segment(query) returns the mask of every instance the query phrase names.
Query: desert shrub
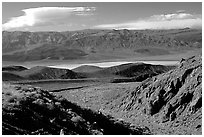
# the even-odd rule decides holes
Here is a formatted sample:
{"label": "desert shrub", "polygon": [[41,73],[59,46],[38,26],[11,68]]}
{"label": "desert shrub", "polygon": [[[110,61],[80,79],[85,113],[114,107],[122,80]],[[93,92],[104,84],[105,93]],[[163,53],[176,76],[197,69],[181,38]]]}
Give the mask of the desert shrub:
{"label": "desert shrub", "polygon": [[55,109],[55,107],[53,103],[46,103],[46,108],[50,111],[56,110]]}
{"label": "desert shrub", "polygon": [[78,116],[74,117],[73,118],[72,116],[71,121],[79,123],[77,122],[84,122],[85,121],[82,117]]}
{"label": "desert shrub", "polygon": [[40,106],[45,106],[45,103],[43,99],[37,98],[39,99],[34,100],[33,103],[34,104],[36,104]]}
{"label": "desert shrub", "polygon": [[16,102],[17,98],[17,96],[15,95],[12,96],[7,98],[9,99],[8,100],[7,99],[8,103],[12,103]]}
{"label": "desert shrub", "polygon": [[5,95],[10,96],[13,94],[10,92],[6,92]]}

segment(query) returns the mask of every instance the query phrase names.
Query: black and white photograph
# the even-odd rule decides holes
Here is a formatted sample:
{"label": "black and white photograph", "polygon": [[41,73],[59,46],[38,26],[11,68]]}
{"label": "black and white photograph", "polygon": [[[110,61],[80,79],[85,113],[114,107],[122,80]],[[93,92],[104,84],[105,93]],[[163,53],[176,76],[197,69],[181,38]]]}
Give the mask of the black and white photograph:
{"label": "black and white photograph", "polygon": [[101,1],[97,2],[91,1],[72,2],[66,1],[36,1],[28,2],[16,1],[10,2],[2,1],[2,8],[2,100],[2,130],[1,135],[202,135],[202,1],[163,2],[111,1]]}

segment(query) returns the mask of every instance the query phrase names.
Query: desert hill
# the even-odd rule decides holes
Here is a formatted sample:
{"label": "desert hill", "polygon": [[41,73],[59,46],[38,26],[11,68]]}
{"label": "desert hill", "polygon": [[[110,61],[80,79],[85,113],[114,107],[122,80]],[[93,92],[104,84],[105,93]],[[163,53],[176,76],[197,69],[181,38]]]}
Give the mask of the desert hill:
{"label": "desert hill", "polygon": [[125,117],[132,117],[128,120],[135,118],[141,123],[145,123],[148,121],[167,127],[165,133],[166,134],[201,134],[202,130],[201,128],[202,126],[202,65],[201,56],[197,57],[194,56],[188,59],[182,60],[179,67],[175,69],[165,73],[161,74],[150,79],[144,81],[132,91],[130,90],[116,99],[106,105],[107,108],[111,108],[111,111]]}
{"label": "desert hill", "polygon": [[38,67],[34,67],[28,70],[22,71],[18,73],[21,76],[26,78],[27,79],[35,80],[46,79],[56,79],[64,77],[62,78],[66,79],[70,79],[69,78],[71,79],[76,78],[78,77],[76,73],[72,72],[71,70],[65,69],[52,68],[40,66],[36,66]]}
{"label": "desert hill", "polygon": [[25,79],[17,74],[10,72],[4,72],[6,71],[2,72],[2,80],[5,81],[18,81],[23,80]]}
{"label": "desert hill", "polygon": [[154,65],[142,63],[127,63],[129,64],[124,64],[116,66],[106,68],[102,70],[100,70],[96,73],[100,73],[104,75],[107,74],[111,74],[120,75],[126,77],[132,77],[140,75],[142,73],[150,73],[151,70],[152,73],[159,74],[165,72],[174,67],[173,65],[172,67],[170,66]]}
{"label": "desert hill", "polygon": [[27,70],[27,68],[22,66],[4,66],[3,68],[2,66],[2,71],[20,71]]}
{"label": "desert hill", "polygon": [[[100,69],[95,71],[85,72],[83,70],[86,69],[86,66],[82,66],[78,68],[76,68],[72,71],[78,70],[82,70],[83,72],[77,71],[82,75],[80,76],[86,77],[103,78],[108,77],[114,80],[111,81],[114,82],[123,82],[140,81],[140,82],[146,79],[154,76],[168,71],[174,68],[175,68],[175,66],[171,66],[155,65],[148,64],[142,63],[127,63],[129,64],[124,64],[111,67],[104,68],[100,68]],[[91,70],[91,69],[92,68],[88,69]]]}
{"label": "desert hill", "polygon": [[53,68],[41,66],[37,66],[26,70],[21,71],[9,72],[2,71],[4,72],[2,72],[3,76],[2,75],[3,81],[8,80],[10,81],[15,79],[19,80],[23,79],[24,80],[35,80],[52,79],[73,79],[80,78],[80,76],[76,73],[68,69],[63,69]]}
{"label": "desert hill", "polygon": [[[55,79],[72,79],[85,78],[83,79],[90,78],[98,78],[98,79],[102,78],[106,78],[111,80],[111,82],[119,82],[138,81],[142,81],[153,76],[166,72],[176,67],[174,66],[153,65],[149,64],[141,63],[130,63],[128,64],[124,64],[111,67],[103,68],[102,68],[95,66],[89,66],[87,65],[78,67],[72,70],[66,69],[54,68],[42,66],[38,66],[28,69],[20,71],[4,71],[2,72],[3,76],[3,80],[5,81],[22,80],[36,80]],[[19,66],[12,66],[12,68],[17,68],[21,66]],[[10,68],[8,67],[3,67],[6,68]]]}
{"label": "desert hill", "polygon": [[83,66],[80,66],[76,68],[72,69],[72,71],[82,73],[89,73],[98,71],[104,69],[97,66],[85,65],[81,65]]}
{"label": "desert hill", "polygon": [[132,128],[129,123],[114,118],[108,115],[104,115],[98,112],[83,108],[72,103],[65,99],[61,97],[40,89],[32,87],[23,87],[16,85],[11,85],[7,83],[3,83],[2,102],[2,134],[5,135],[54,135],[94,135],[103,134],[107,135],[126,134],[124,135],[136,134],[140,135],[145,134],[150,134],[150,133],[147,127],[140,127],[136,126]]}
{"label": "desert hill", "polygon": [[183,134],[193,135],[202,134],[202,65],[201,56],[193,56],[193,57],[181,60],[179,66],[169,71],[147,79],[142,82],[120,83],[108,83],[92,87],[80,89],[81,90],[74,90],[71,92],[64,91],[57,94],[64,96],[69,100],[81,106],[101,111],[104,114],[109,114],[115,117],[123,119],[131,123],[136,125],[145,126],[149,128],[152,134],[165,134],[163,135],[172,134],[177,134],[185,135]]}

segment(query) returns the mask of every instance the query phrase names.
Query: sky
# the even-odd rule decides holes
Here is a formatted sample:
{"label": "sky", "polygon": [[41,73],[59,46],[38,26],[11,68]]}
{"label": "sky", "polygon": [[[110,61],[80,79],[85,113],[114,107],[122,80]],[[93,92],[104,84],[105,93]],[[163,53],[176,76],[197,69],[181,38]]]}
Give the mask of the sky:
{"label": "sky", "polygon": [[85,2],[87,3],[79,2],[14,2],[2,2],[2,30],[11,31],[70,31],[86,29],[132,29],[136,30],[147,29],[170,29],[187,28],[185,27],[194,28],[202,28],[202,2],[173,2],[169,3],[149,2],[141,3],[143,2],[95,2]]}

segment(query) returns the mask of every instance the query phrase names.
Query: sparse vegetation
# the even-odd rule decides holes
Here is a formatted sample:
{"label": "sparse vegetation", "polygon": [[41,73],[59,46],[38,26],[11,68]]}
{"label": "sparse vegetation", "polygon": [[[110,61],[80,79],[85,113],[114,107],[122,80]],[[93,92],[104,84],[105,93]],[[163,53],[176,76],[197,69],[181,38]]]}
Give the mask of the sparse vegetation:
{"label": "sparse vegetation", "polygon": [[147,126],[153,134],[201,134],[202,130],[202,126],[198,126],[202,124],[202,106],[201,104],[202,100],[201,91],[202,93],[201,79],[202,75],[201,70],[202,66],[201,57],[194,57],[187,59],[183,59],[178,67],[165,73],[155,76],[144,81],[140,83],[116,83],[107,85],[107,84],[102,85],[79,90],[73,90],[72,92],[68,92],[64,91],[56,94],[62,95],[73,102],[75,102],[79,105],[91,108],[98,110],[101,110],[105,113],[110,114],[115,117],[122,118],[131,123]]}
{"label": "sparse vegetation", "polygon": [[[3,121],[2,126],[3,134],[50,134],[59,134],[63,130],[63,134],[83,134],[81,135],[95,134],[150,134],[147,128],[138,127],[134,128],[130,128],[130,124],[122,121],[116,122],[117,120],[110,116],[105,116],[99,112],[95,112],[89,109],[82,108],[62,98],[49,93],[38,88],[25,88],[21,90],[24,92],[15,91],[15,95],[8,96],[3,96]],[[10,90],[15,90],[13,85],[4,84],[3,90],[4,94],[9,92],[5,89],[9,86]]]}

